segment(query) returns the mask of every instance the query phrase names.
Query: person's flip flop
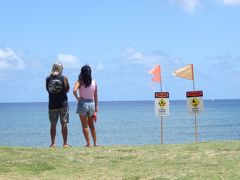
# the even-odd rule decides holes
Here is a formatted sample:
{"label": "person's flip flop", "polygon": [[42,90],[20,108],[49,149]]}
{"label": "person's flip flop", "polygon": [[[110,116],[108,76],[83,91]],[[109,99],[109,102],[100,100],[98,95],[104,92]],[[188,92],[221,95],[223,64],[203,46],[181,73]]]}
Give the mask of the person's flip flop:
{"label": "person's flip flop", "polygon": [[62,146],[65,148],[69,147],[73,147],[71,145],[67,144]]}

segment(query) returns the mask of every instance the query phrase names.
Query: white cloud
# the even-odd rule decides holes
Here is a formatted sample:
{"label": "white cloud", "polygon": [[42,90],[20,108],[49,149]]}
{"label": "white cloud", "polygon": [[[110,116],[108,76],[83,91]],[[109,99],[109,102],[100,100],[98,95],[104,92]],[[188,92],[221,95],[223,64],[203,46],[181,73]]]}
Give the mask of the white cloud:
{"label": "white cloud", "polygon": [[182,64],[182,60],[178,58],[173,58],[168,55],[165,53],[159,51],[149,52],[148,53],[140,52],[131,47],[126,47],[124,53],[124,57],[128,59],[130,62],[131,63],[143,65],[149,67],[153,66],[157,64],[160,64],[164,66],[169,69],[171,69],[171,67],[175,67],[180,64]]}
{"label": "white cloud", "polygon": [[[172,3],[180,7],[181,8],[185,11],[189,13],[194,13],[199,9],[202,4],[203,1],[201,0],[171,0]],[[228,6],[236,6],[240,5],[240,0],[212,0],[214,1],[222,4]]]}
{"label": "white cloud", "polygon": [[225,5],[240,5],[240,0],[218,0]]}
{"label": "white cloud", "polygon": [[9,48],[3,48],[5,49],[0,49],[0,69],[4,70],[19,69],[23,69],[25,66],[24,62],[20,55],[16,52]]}
{"label": "white cloud", "polygon": [[198,8],[199,8],[201,4],[200,1],[201,0],[172,0],[173,3],[179,6],[185,11],[189,13],[195,13],[197,9]]}
{"label": "white cloud", "polygon": [[137,64],[148,65],[152,66],[153,65],[158,64],[166,59],[166,55],[165,57],[164,53],[156,52],[152,52],[146,53],[138,51],[135,49],[131,47],[128,47],[124,49],[124,56],[132,63]]}
{"label": "white cloud", "polygon": [[98,62],[96,66],[96,70],[100,71],[103,70],[103,66],[102,63]]}
{"label": "white cloud", "polygon": [[128,59],[135,63],[145,64],[146,63],[146,59],[145,55],[141,52],[136,51],[135,49],[131,47],[128,47],[124,49],[124,56],[128,57],[126,58]]}
{"label": "white cloud", "polygon": [[70,54],[61,54],[61,53],[57,55],[58,62],[59,60],[62,64],[63,63],[64,68],[76,69],[80,69],[81,65],[80,61],[77,57]]}

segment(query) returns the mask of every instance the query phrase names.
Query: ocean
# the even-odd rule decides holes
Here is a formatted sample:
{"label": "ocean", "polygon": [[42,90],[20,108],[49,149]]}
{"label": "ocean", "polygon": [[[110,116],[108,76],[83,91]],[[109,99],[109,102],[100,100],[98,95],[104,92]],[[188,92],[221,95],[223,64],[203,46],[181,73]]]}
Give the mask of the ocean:
{"label": "ocean", "polygon": [[[154,116],[154,101],[117,101],[115,102],[99,102],[99,111],[96,124],[97,136],[98,142],[101,146],[118,145],[135,145],[160,144],[160,117]],[[0,103],[0,122],[1,126],[0,133],[0,146],[19,146],[42,147],[48,147],[50,144],[50,135],[49,131],[50,125],[48,118],[48,105],[45,101],[44,103]],[[197,115],[198,142],[215,141],[236,140],[240,140],[240,100],[204,100],[204,111]],[[163,144],[174,144],[195,143],[194,119],[194,115],[188,113],[185,99],[184,100],[170,101],[170,115],[163,118]],[[76,102],[70,102],[70,121],[68,125],[68,143],[74,147],[81,147],[85,145],[85,141],[82,132],[81,125],[78,114],[75,113],[76,109]],[[57,130],[56,143],[60,148],[62,145],[61,125],[58,121]]]}

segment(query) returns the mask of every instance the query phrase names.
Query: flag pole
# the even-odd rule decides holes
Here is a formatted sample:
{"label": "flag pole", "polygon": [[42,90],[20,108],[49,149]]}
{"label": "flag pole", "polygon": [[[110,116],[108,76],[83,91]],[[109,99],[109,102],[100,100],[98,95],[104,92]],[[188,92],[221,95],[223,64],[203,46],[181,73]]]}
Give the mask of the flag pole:
{"label": "flag pole", "polygon": [[163,117],[161,115],[161,146],[163,143]]}
{"label": "flag pole", "polygon": [[193,64],[191,64],[192,66],[192,72],[193,84],[193,91],[195,91],[195,80],[194,75]]}
{"label": "flag pole", "polygon": [[[161,130],[160,134],[161,138],[161,146],[163,143],[163,116],[161,116]],[[159,71],[160,83],[160,89],[162,93],[162,83],[161,74],[161,70]],[[160,66],[159,64],[159,68],[160,70]]]}
{"label": "flag pole", "polygon": [[[194,119],[195,133],[195,142],[198,142],[198,138],[197,123],[197,116],[195,112],[194,115]],[[193,64],[191,64],[192,66],[192,71],[193,85],[193,91],[195,91],[195,80],[194,75]]]}
{"label": "flag pole", "polygon": [[[188,64],[188,65],[181,68],[175,71],[174,71],[173,75],[176,76],[184,78],[190,80],[192,80],[193,86],[193,91],[195,91],[195,82],[194,73],[193,64]],[[195,117],[194,121],[195,131],[195,139],[196,143],[198,139],[197,135],[198,137],[197,130],[197,117],[196,113],[194,113]],[[190,69],[191,67],[191,71]]]}
{"label": "flag pole", "polygon": [[[162,85],[161,74],[161,70],[159,71],[160,83],[160,89],[162,93]],[[160,70],[160,66],[159,64],[159,68]]]}
{"label": "flag pole", "polygon": [[193,78],[193,91],[195,91],[195,82]]}
{"label": "flag pole", "polygon": [[195,142],[198,142],[198,136],[197,127],[197,123],[196,112],[195,114],[195,123],[194,121],[195,127]]}

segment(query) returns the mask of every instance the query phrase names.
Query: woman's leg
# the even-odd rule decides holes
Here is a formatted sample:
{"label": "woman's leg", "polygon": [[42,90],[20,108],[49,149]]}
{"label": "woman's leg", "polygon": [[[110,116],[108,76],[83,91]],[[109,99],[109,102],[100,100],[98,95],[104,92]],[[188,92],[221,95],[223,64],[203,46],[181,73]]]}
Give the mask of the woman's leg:
{"label": "woman's leg", "polygon": [[90,146],[90,142],[88,130],[88,118],[87,117],[83,115],[79,115],[80,117],[80,118],[82,125],[82,129],[87,145],[86,143],[86,147],[89,147]]}
{"label": "woman's leg", "polygon": [[88,125],[90,129],[92,137],[94,142],[94,146],[95,146],[99,145],[97,144],[96,131],[94,124],[94,122],[93,117],[89,117],[88,120]]}

